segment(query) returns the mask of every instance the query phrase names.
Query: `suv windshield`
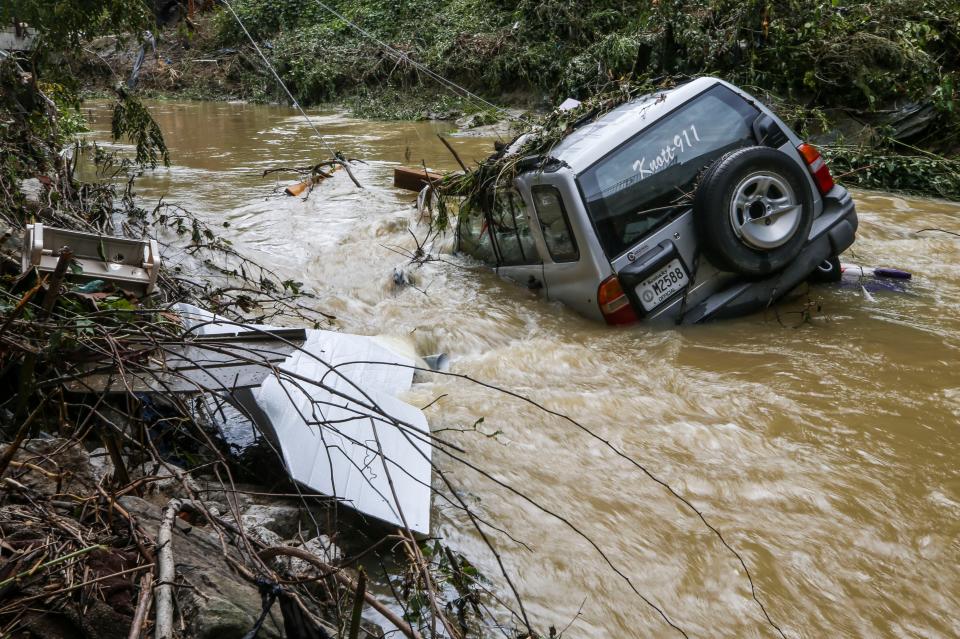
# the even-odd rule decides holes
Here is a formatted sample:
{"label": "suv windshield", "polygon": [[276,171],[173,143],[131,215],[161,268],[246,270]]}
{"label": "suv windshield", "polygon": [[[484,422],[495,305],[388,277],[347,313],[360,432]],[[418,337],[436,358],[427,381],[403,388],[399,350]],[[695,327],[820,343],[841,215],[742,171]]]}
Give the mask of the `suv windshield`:
{"label": "suv windshield", "polygon": [[601,244],[610,260],[620,255],[653,229],[687,208],[697,175],[714,160],[731,149],[755,144],[751,125],[760,112],[726,87],[719,84],[693,99],[644,130],[582,173],[579,178],[588,211],[596,227]]}

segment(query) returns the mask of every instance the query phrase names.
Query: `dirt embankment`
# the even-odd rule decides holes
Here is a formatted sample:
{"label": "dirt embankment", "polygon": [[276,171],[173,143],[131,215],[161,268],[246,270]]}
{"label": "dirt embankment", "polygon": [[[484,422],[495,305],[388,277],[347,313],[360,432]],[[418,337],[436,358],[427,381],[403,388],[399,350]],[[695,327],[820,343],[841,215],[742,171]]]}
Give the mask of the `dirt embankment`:
{"label": "dirt embankment", "polygon": [[135,79],[135,86],[144,96],[221,100],[267,100],[264,65],[251,50],[219,46],[212,30],[210,15],[197,17],[191,29],[167,28],[142,45],[133,41],[121,43],[113,36],[102,37],[85,44],[81,55],[70,62],[88,94],[109,93],[119,83],[129,83],[142,50],[143,60]]}

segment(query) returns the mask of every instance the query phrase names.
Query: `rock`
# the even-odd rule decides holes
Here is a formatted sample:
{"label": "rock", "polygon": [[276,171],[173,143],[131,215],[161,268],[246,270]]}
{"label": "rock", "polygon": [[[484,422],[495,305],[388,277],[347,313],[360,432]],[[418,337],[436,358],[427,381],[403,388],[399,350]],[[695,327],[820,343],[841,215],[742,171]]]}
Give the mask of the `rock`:
{"label": "rock", "polygon": [[[261,599],[257,588],[230,570],[223,556],[219,539],[213,532],[200,527],[193,527],[177,519],[173,538],[174,556],[178,579],[190,587],[176,589],[177,603],[189,628],[184,635],[196,639],[219,639],[223,637],[240,637],[251,629],[261,612]],[[140,498],[128,495],[119,499],[120,503],[147,527],[158,526],[161,516],[161,507]],[[284,634],[274,619],[281,619],[278,607],[267,619],[257,638],[262,639],[282,639]]]}
{"label": "rock", "polygon": [[[191,494],[197,495],[201,487],[194,479],[181,468],[167,462],[166,464],[150,463],[141,464],[128,469],[132,479],[144,476],[155,476],[161,478],[147,484],[145,494],[163,498],[159,501],[164,502],[173,497],[185,495],[184,483],[189,489]],[[177,478],[178,474],[183,477],[183,481]]]}
{"label": "rock", "polygon": [[[343,552],[330,538],[325,535],[318,535],[301,546],[306,551],[312,553],[329,564],[333,564],[343,559]],[[306,562],[300,559],[294,559],[304,564],[303,566],[295,569],[301,572],[306,571]]]}
{"label": "rock", "polygon": [[474,129],[495,124],[501,119],[493,111],[483,111],[462,117],[456,120],[457,126],[464,129]]}
{"label": "rock", "polygon": [[[287,545],[298,547],[313,554],[326,563],[331,564],[337,563],[343,556],[341,549],[326,535],[319,535],[302,544],[287,541]],[[291,575],[299,575],[316,570],[314,565],[300,558],[285,556],[279,556],[274,561],[275,568]]]}
{"label": "rock", "polygon": [[209,511],[212,516],[221,518],[232,519],[231,510],[227,504],[210,500],[204,500],[203,503],[204,507]]}
{"label": "rock", "polygon": [[253,504],[242,513],[242,526],[249,531],[258,528],[264,528],[283,538],[292,538],[299,532],[301,511],[298,507],[282,504]]}
{"label": "rock", "polygon": [[[163,503],[171,497],[183,495],[184,491],[183,485],[176,475],[180,473],[185,474],[185,482],[195,494],[199,489],[199,485],[194,479],[178,467],[168,462],[166,465],[154,463],[133,464],[130,459],[125,457],[124,462],[131,480],[143,477],[159,477],[160,479],[147,483],[145,489],[145,495],[160,497],[159,503]],[[95,482],[99,483],[106,477],[113,475],[115,468],[112,460],[106,448],[101,447],[90,451],[88,465]]]}
{"label": "rock", "polygon": [[94,479],[96,483],[100,483],[105,478],[113,475],[114,469],[113,463],[106,448],[100,447],[89,452],[89,467]]}
{"label": "rock", "polygon": [[242,491],[248,488],[255,491],[257,487],[247,487],[241,484],[235,484],[235,490],[225,489],[223,485],[217,482],[207,481],[209,482],[202,482],[198,495],[205,502],[214,502],[224,506],[220,513],[228,517],[232,520],[231,510],[230,506],[234,505],[241,513],[248,509],[253,503],[251,497]]}
{"label": "rock", "polygon": [[326,535],[320,535],[307,541],[303,546],[308,551],[320,557],[329,563],[334,563],[339,561],[343,558],[344,554],[340,548],[335,544],[331,538]]}
{"label": "rock", "polygon": [[407,271],[401,267],[395,267],[392,274],[392,280],[395,288],[403,288],[407,286],[411,283],[408,277]]}
{"label": "rock", "polygon": [[[201,639],[219,639],[225,637],[240,637],[249,632],[255,622],[255,618],[249,616],[248,612],[234,603],[229,599],[216,596],[202,600],[202,605],[196,605],[199,599],[193,596],[196,611],[191,636]],[[273,630],[265,627],[258,636],[275,637]]]}
{"label": "rock", "polygon": [[[178,626],[181,618],[186,626],[181,636],[193,639],[217,639],[225,637],[241,637],[252,629],[262,610],[262,601],[258,588],[232,569],[224,553],[239,565],[251,565],[234,546],[223,547],[221,539],[208,524],[192,525],[178,518],[175,522],[172,543],[176,575],[175,593]],[[103,448],[90,453],[78,442],[60,439],[35,439],[24,442],[5,476],[48,498],[57,495],[96,495],[96,485],[114,468]],[[124,639],[127,635],[136,600],[136,579],[130,576],[118,576],[98,583],[99,596],[84,603],[82,615],[72,608],[50,615],[30,615],[25,624],[33,636],[69,639],[82,636],[88,639]],[[251,505],[245,496],[242,520],[246,528],[255,528],[259,539],[271,545],[281,545],[283,538],[295,535],[299,531],[300,509],[287,504]],[[156,537],[166,499],[152,495],[149,500],[130,494],[119,497],[117,501],[144,530]],[[84,562],[90,576],[115,575],[121,568],[134,562],[138,553],[111,548],[109,552],[88,553]],[[275,604],[258,635],[258,639],[280,639],[284,638],[282,613],[279,604]],[[149,466],[129,468],[132,476],[164,474],[170,491],[180,490],[179,496],[186,498],[181,483],[169,470]],[[314,540],[310,550],[321,552],[329,540]],[[232,519],[225,503],[212,501],[212,505]],[[337,636],[336,629],[324,624],[327,635]],[[8,531],[6,541],[13,541],[18,531]],[[220,496],[236,498],[238,494],[220,491]]]}
{"label": "rock", "polygon": [[104,602],[92,598],[87,605],[82,615],[72,608],[67,608],[65,613],[81,630],[85,639],[125,639],[128,635],[130,627],[130,617],[120,614]]}
{"label": "rock", "polygon": [[254,539],[267,546],[277,546],[283,544],[283,540],[278,534],[263,526],[253,525],[255,526],[245,526],[245,532],[250,538]]}

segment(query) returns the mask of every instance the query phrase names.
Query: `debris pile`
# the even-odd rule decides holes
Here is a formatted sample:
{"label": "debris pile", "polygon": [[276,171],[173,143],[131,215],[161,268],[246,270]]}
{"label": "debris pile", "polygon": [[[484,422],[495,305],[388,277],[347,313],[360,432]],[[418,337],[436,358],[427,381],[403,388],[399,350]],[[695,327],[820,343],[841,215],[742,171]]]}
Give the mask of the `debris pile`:
{"label": "debris pile", "polygon": [[[59,112],[15,61],[0,61],[0,114],[10,134],[0,140],[12,170],[0,172],[0,494],[0,634],[20,637],[275,636],[295,638],[383,636],[365,617],[407,637],[479,635],[503,623],[500,615],[476,606],[484,583],[464,559],[419,539],[406,524],[394,530],[353,515],[337,499],[308,492],[287,477],[285,461],[271,433],[261,431],[249,411],[230,402],[238,391],[269,381],[283,382],[282,393],[304,385],[344,393],[333,381],[280,372],[279,364],[292,353],[324,363],[279,325],[299,325],[298,335],[331,325],[334,318],[317,309],[299,283],[282,277],[237,252],[229,242],[181,207],[160,203],[150,212],[139,207],[131,189],[138,171],[151,154],[146,150],[135,163],[97,148],[61,148]],[[305,401],[286,410],[307,410],[301,426],[313,433],[335,434],[344,424],[345,403],[306,392]],[[216,324],[235,326],[232,335],[203,334],[178,311],[185,302],[216,313]],[[363,418],[377,423],[375,438],[401,426],[378,395],[362,406]],[[230,418],[254,431],[256,444],[240,452],[223,439],[221,427]],[[73,175],[78,161],[90,161],[100,180],[82,184]],[[242,326],[278,324],[256,340],[238,334]],[[330,401],[340,402],[340,418],[326,418]],[[427,478],[417,480],[430,498],[429,462]],[[380,445],[363,442],[369,458]]]}

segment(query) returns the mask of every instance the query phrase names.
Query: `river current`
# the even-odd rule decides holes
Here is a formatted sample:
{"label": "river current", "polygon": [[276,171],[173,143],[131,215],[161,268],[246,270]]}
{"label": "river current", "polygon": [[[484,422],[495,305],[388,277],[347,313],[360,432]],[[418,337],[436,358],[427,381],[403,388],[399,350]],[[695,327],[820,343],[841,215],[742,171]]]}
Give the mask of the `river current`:
{"label": "river current", "polygon": [[[333,146],[367,163],[353,165],[362,191],[340,171],[304,199],[284,196],[278,188],[291,183],[260,176],[269,167],[311,164],[330,156],[300,115],[284,107],[194,102],[156,102],[149,104],[166,137],[174,164],[139,181],[138,194],[180,204],[219,229],[241,250],[314,291],[317,308],[337,316],[337,327],[353,333],[397,335],[413,341],[421,354],[448,353],[452,371],[498,385],[572,418],[598,437],[521,401],[464,380],[444,376],[416,384],[405,399],[426,409],[431,428],[462,445],[469,461],[530,498],[548,512],[462,465],[436,455],[462,497],[524,546],[495,531],[490,532],[537,628],[570,626],[564,637],[678,637],[633,589],[661,608],[692,637],[776,637],[753,598],[741,565],[691,511],[616,451],[621,451],[688,498],[743,556],[769,614],[789,637],[959,637],[960,620],[960,238],[930,229],[960,230],[960,204],[871,192],[854,192],[861,225],[856,242],[843,261],[906,269],[915,275],[906,292],[868,292],[859,287],[816,287],[772,311],[695,327],[608,330],[454,255],[414,269],[403,256],[427,230],[416,224],[415,195],[392,188],[392,169],[399,164],[454,170],[458,165],[436,136],[445,133],[466,161],[480,160],[492,151],[492,138],[458,135],[450,123],[357,121],[337,112],[315,112],[314,122]],[[495,563],[464,514],[434,502],[434,532],[480,567],[502,596],[510,596]],[[94,101],[83,107],[97,139],[108,138],[109,111]],[[392,279],[395,267],[406,268],[416,287],[397,288]]]}

